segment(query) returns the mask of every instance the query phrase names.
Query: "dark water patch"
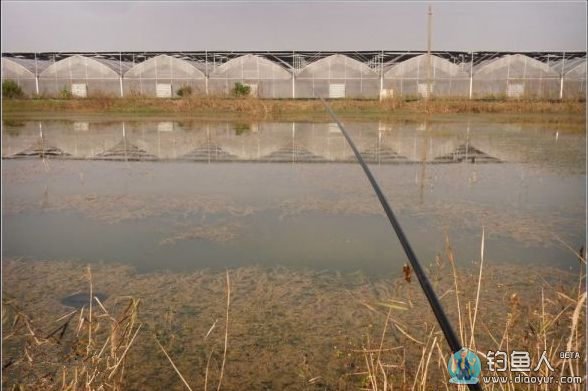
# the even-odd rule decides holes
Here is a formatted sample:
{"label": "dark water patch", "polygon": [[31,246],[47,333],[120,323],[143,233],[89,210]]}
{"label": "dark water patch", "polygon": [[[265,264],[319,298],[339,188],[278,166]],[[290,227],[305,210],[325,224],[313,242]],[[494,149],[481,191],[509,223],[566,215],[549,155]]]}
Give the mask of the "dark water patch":
{"label": "dark water patch", "polygon": [[[76,293],[62,298],[60,302],[64,305],[70,307],[80,309],[90,305],[90,292],[82,292]],[[108,296],[106,294],[98,292],[92,292],[92,301],[96,298],[102,303],[106,300]]]}

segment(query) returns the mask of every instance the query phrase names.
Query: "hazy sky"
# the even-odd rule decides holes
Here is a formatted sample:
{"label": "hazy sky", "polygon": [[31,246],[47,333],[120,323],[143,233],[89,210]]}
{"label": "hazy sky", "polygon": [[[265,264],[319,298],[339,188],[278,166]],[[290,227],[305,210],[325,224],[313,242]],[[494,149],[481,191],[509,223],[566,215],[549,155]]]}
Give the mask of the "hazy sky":
{"label": "hazy sky", "polygon": [[2,1],[2,51],[74,51],[275,50],[426,50],[426,17],[428,3],[433,5],[433,50],[473,51],[478,50],[523,51],[557,51],[586,50],[586,3],[582,1],[570,2],[499,2],[465,1],[443,2],[343,1],[169,2],[98,2],[64,1],[60,2]]}

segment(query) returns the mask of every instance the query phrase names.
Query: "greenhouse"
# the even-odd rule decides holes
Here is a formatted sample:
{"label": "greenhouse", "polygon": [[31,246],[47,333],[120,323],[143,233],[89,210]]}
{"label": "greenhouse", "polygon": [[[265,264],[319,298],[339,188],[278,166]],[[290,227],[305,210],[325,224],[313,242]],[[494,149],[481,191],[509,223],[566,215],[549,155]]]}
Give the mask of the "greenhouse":
{"label": "greenhouse", "polygon": [[562,98],[569,99],[586,99],[586,79],[587,65],[586,58],[575,58],[577,59],[566,60],[562,60],[552,65],[553,69],[562,75],[561,85],[561,89],[560,93]]}
{"label": "greenhouse", "polygon": [[130,66],[130,63],[97,57],[87,57],[79,55],[74,55],[54,62],[39,74],[40,94],[43,95],[56,96],[65,94],[77,97],[85,97],[95,95],[123,96],[122,75]]}
{"label": "greenhouse", "polygon": [[549,98],[559,98],[560,88],[560,74],[545,63],[522,54],[504,55],[496,60],[486,62],[474,67],[473,78],[473,97],[504,96],[512,98],[534,97]]}
{"label": "greenhouse", "polygon": [[466,66],[461,67],[447,60],[435,55],[430,55],[430,71],[428,70],[429,62],[427,54],[423,54],[411,58],[388,67],[384,74],[383,88],[382,95],[389,97],[396,96],[419,97],[434,96],[469,96],[470,75],[465,70]]}
{"label": "greenhouse", "polygon": [[378,98],[380,90],[380,76],[366,64],[341,54],[334,54],[311,63],[303,68],[295,77],[295,98],[316,98],[320,97],[337,98]]}
{"label": "greenhouse", "polygon": [[125,95],[144,95],[168,98],[184,94],[206,94],[207,86],[207,82],[205,73],[206,69],[206,64],[163,54],[151,58],[135,65],[124,74],[123,82]]}
{"label": "greenhouse", "polygon": [[2,59],[2,80],[12,80],[20,86],[25,96],[46,96],[79,97],[107,95],[116,97],[137,95],[170,98],[192,95],[228,96],[248,94],[255,97],[284,99],[299,98],[305,99],[328,98],[374,99],[396,97],[407,99],[424,98],[429,96],[479,99],[490,98],[586,99],[586,52],[543,52],[521,53],[437,51],[430,54],[422,51],[371,51],[338,52],[288,51],[242,52],[218,51],[69,53],[4,53]]}
{"label": "greenhouse", "polygon": [[247,54],[232,59],[216,67],[209,75],[209,90],[210,94],[223,95],[231,94],[238,82],[249,87],[250,91],[250,95],[265,98],[292,98],[292,76],[290,72],[280,65],[260,56],[251,54]]}
{"label": "greenhouse", "polygon": [[20,87],[25,95],[30,96],[39,94],[39,88],[37,75],[49,65],[48,61],[43,61],[31,59],[25,59],[13,57],[2,57],[2,81],[9,80],[16,82]]}

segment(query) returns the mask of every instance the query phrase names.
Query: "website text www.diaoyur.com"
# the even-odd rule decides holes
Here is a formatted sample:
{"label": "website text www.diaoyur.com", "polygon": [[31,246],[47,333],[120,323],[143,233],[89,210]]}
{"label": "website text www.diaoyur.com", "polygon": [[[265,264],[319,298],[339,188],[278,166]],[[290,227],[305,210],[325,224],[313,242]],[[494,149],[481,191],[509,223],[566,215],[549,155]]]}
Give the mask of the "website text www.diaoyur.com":
{"label": "website text www.diaoyur.com", "polygon": [[544,384],[581,384],[583,380],[581,376],[562,376],[558,377],[552,376],[526,376],[522,374],[518,374],[514,377],[502,376],[482,376],[482,381],[486,384],[535,384],[539,385]]}

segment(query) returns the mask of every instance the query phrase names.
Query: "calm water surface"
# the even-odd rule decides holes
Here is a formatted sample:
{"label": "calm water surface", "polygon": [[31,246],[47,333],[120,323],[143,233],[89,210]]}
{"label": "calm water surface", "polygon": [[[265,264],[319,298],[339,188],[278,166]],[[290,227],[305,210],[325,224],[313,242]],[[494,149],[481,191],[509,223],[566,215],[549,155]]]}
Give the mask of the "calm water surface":
{"label": "calm water surface", "polygon": [[[4,186],[3,255],[39,259],[74,259],[84,262],[104,261],[128,264],[140,271],[214,269],[261,264],[339,271],[361,271],[374,276],[398,272],[405,261],[401,248],[362,172],[334,123],[206,123],[194,121],[160,121],[74,120],[5,123],[3,129]],[[467,119],[427,124],[395,122],[348,123],[348,127],[386,193],[418,255],[427,263],[443,250],[448,236],[460,263],[467,264],[478,259],[482,228],[486,235],[486,258],[492,261],[556,265],[566,269],[578,266],[573,254],[562,242],[575,249],[582,245],[585,229],[585,134],[569,133],[547,126],[496,123]],[[47,158],[18,158],[43,151],[64,156]]]}

